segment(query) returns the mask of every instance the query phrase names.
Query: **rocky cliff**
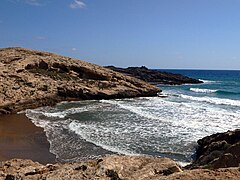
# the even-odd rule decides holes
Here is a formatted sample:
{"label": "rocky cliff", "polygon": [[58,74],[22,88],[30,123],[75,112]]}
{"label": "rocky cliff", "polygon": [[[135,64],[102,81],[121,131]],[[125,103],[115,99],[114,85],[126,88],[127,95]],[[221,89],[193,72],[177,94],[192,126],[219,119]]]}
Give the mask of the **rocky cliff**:
{"label": "rocky cliff", "polygon": [[49,105],[53,105],[60,101],[69,100],[97,99],[124,98],[142,96],[155,96],[160,90],[156,87],[138,79],[124,75],[106,68],[79,60],[50,53],[20,48],[5,48],[0,50],[0,114],[12,113],[23,110],[27,108],[34,108]]}
{"label": "rocky cliff", "polygon": [[162,72],[155,70],[151,70],[143,66],[141,67],[135,67],[121,68],[112,66],[108,66],[106,67],[115,71],[123,73],[127,75],[141,79],[152,84],[165,84],[172,85],[191,84],[198,84],[203,83],[202,81],[184,76],[183,75],[166,72]]}

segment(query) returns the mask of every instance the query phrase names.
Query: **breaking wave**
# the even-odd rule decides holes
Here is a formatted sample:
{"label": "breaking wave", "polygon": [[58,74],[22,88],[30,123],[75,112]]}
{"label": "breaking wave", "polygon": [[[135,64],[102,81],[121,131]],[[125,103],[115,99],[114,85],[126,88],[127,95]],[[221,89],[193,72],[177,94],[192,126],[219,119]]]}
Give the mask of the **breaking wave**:
{"label": "breaking wave", "polygon": [[201,81],[206,84],[218,83],[217,82],[219,81],[215,81],[209,80],[199,79],[199,81]]}
{"label": "breaking wave", "polygon": [[190,92],[191,91],[199,93],[214,93],[218,91],[219,90],[207,89],[194,88],[190,88]]}
{"label": "breaking wave", "polygon": [[240,100],[226,99],[214,97],[210,97],[206,96],[202,97],[198,97],[186,95],[180,94],[182,95],[178,95],[181,97],[185,99],[191,100],[194,101],[204,102],[212,104],[221,105],[237,106],[239,106],[240,108]]}

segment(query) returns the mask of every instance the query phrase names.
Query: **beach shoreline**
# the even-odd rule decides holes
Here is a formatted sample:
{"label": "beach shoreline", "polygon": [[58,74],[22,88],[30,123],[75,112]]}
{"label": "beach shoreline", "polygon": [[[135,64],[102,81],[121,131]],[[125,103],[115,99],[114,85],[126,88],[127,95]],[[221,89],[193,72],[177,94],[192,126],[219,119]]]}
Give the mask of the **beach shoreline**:
{"label": "beach shoreline", "polygon": [[56,163],[56,159],[55,155],[50,152],[49,149],[50,145],[48,141],[45,133],[43,129],[34,125],[29,118],[27,118],[25,114],[21,113],[22,114],[1,115],[0,118],[0,161],[4,161],[16,158],[19,159],[29,159],[39,162],[43,164],[52,163]]}

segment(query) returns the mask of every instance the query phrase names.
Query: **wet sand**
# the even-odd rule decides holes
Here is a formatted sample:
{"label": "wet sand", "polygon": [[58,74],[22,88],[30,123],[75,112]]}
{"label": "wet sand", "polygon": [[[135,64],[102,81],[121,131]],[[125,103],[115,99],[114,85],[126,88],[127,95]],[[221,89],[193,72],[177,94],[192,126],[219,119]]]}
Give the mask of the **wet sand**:
{"label": "wet sand", "polygon": [[42,128],[36,126],[23,114],[15,114],[11,115],[1,115],[0,118],[0,161],[3,161],[15,158],[25,159],[29,159],[45,164],[50,163],[54,163],[56,158],[53,154],[49,152],[49,147],[50,145],[44,132]]}

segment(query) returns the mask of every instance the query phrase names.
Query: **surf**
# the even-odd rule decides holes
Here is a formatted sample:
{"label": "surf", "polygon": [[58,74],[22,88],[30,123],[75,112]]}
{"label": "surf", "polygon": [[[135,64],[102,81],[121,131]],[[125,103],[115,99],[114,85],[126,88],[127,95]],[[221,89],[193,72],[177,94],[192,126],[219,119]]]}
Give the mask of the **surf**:
{"label": "surf", "polygon": [[218,91],[218,90],[211,89],[207,89],[195,88],[190,88],[190,92],[191,91],[199,93],[214,93]]}

